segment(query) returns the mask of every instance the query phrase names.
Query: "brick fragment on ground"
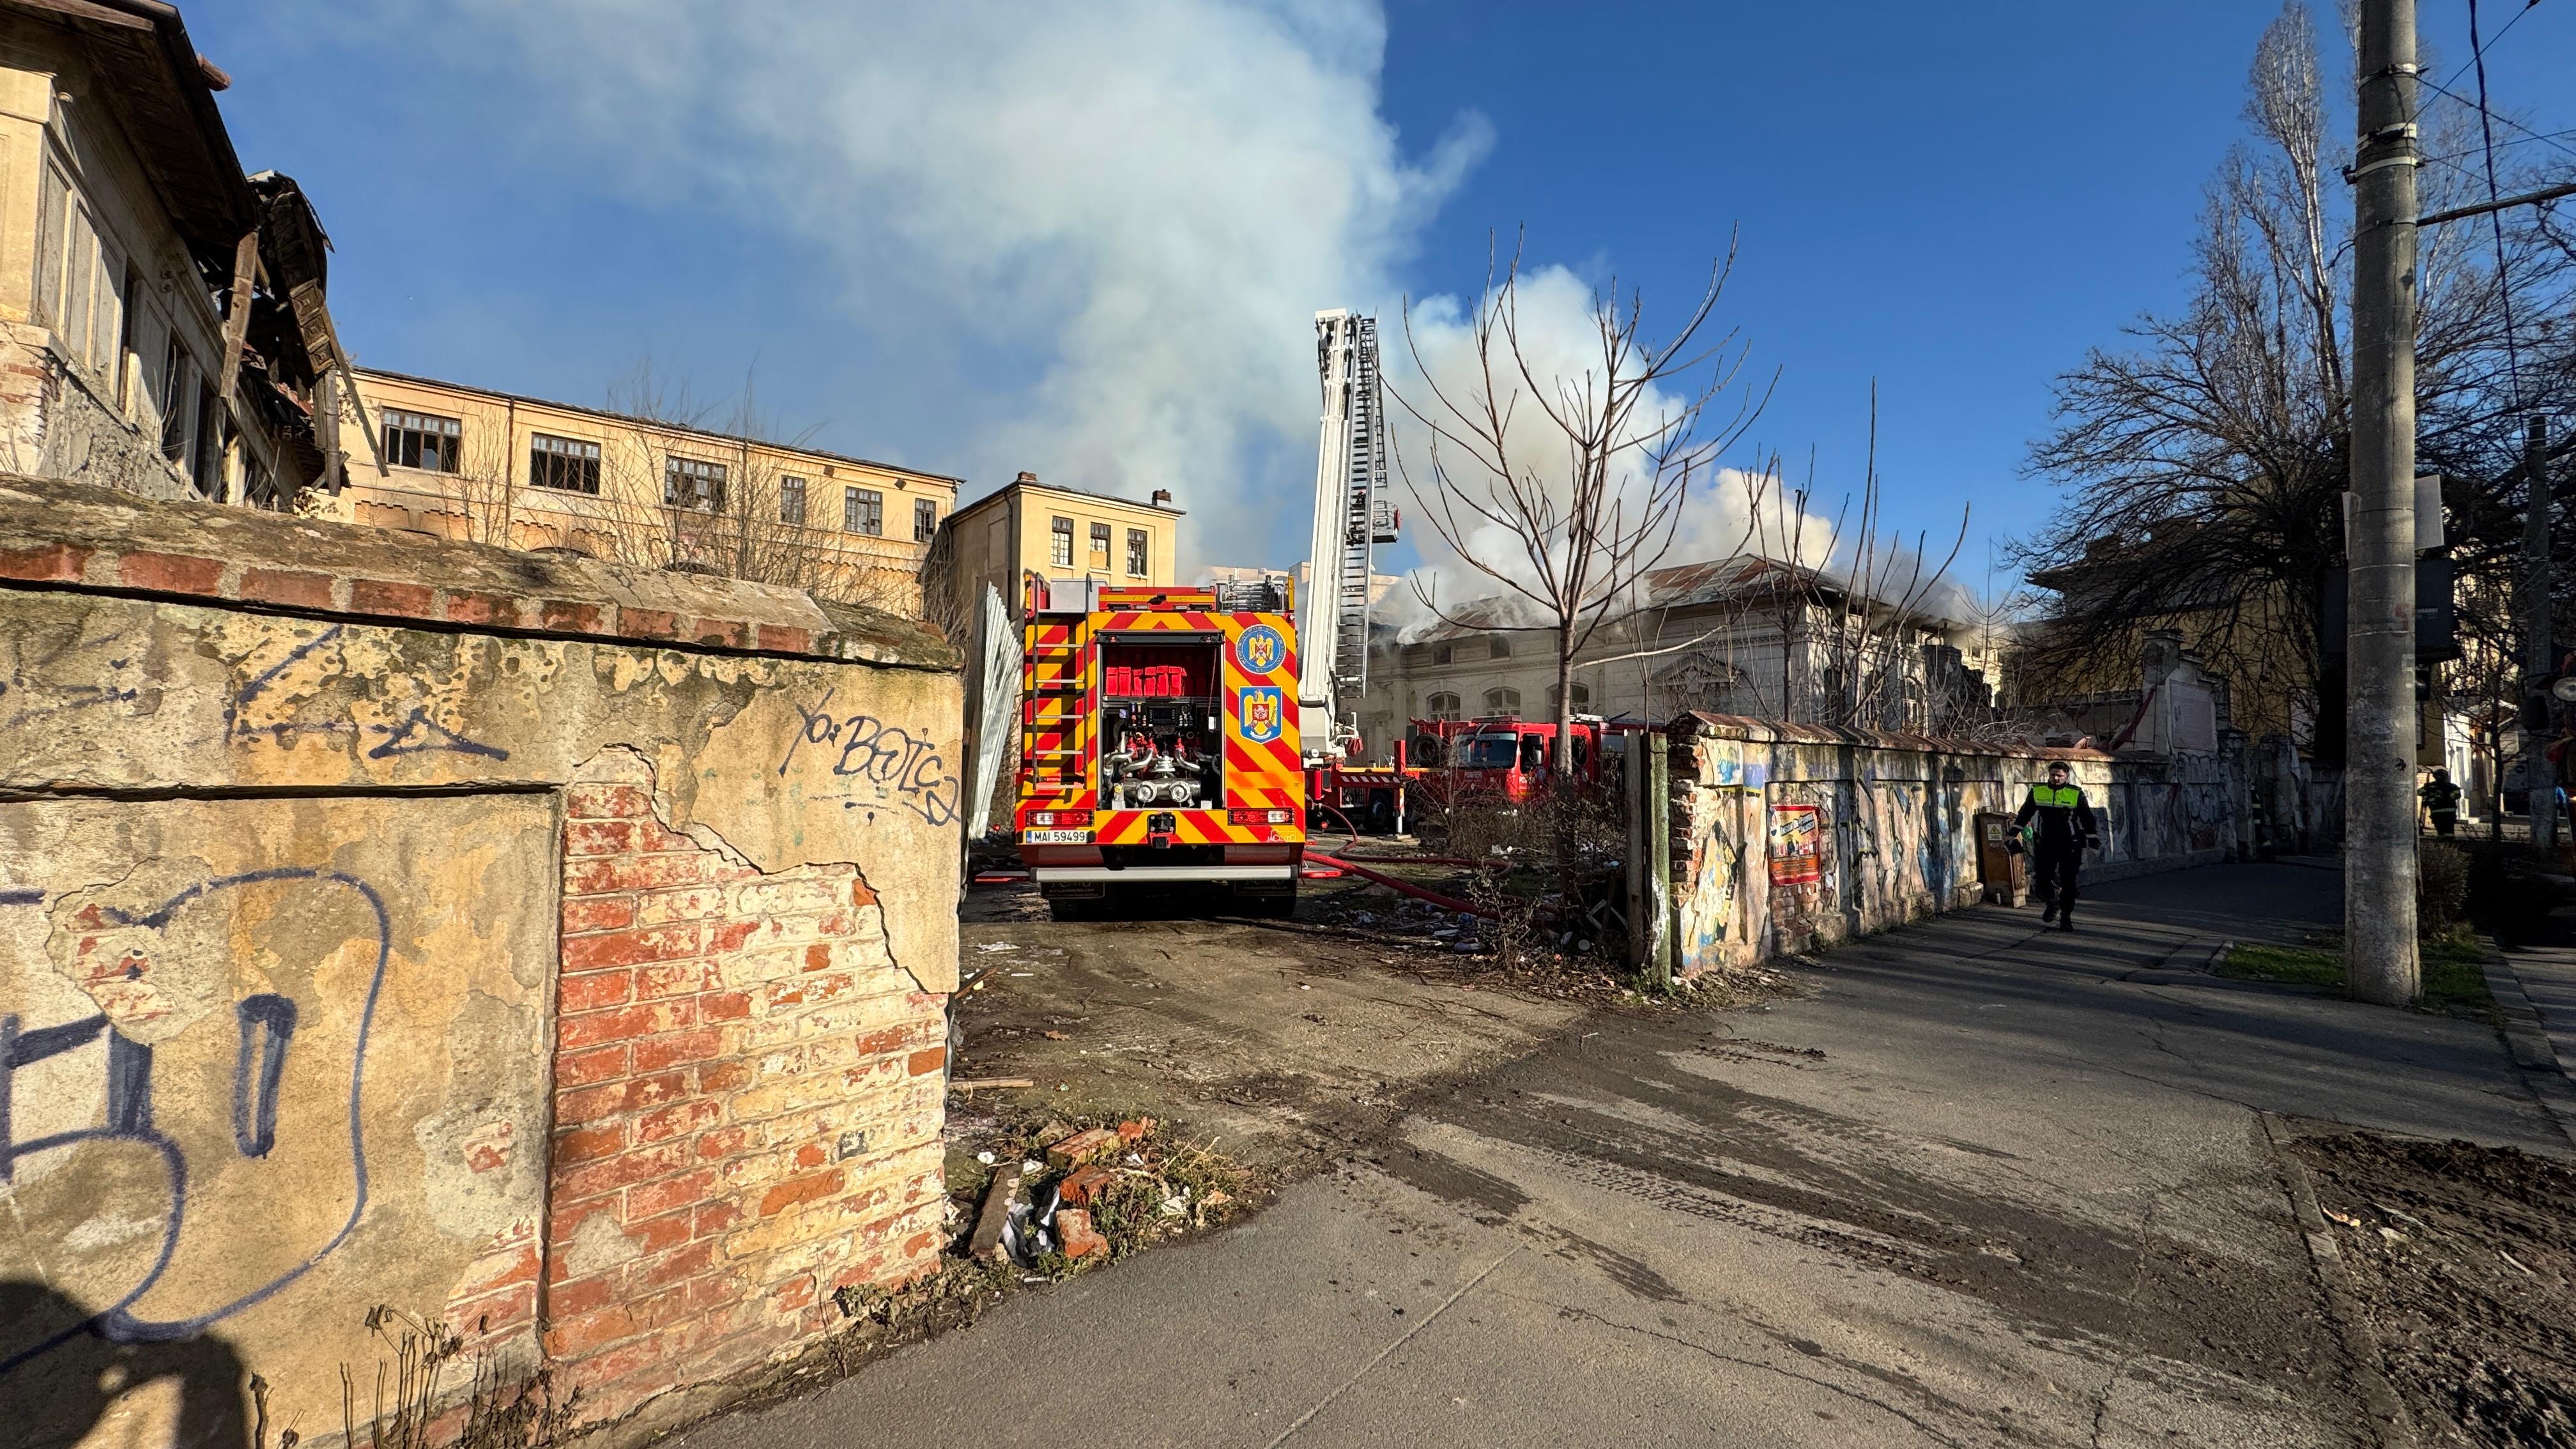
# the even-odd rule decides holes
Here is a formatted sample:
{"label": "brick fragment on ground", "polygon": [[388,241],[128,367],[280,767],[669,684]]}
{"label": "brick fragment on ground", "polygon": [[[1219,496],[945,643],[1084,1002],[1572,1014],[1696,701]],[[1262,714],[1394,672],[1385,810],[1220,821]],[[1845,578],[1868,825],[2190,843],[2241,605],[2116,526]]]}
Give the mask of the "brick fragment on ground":
{"label": "brick fragment on ground", "polygon": [[1095,1253],[1105,1255],[1110,1251],[1108,1242],[1093,1226],[1089,1212],[1080,1209],[1060,1208],[1053,1218],[1055,1237],[1065,1258],[1077,1260]]}
{"label": "brick fragment on ground", "polygon": [[1087,1207],[1115,1176],[1113,1170],[1095,1163],[1079,1167],[1062,1180],[1058,1188],[1060,1198],[1067,1203]]}
{"label": "brick fragment on ground", "polygon": [[1118,1136],[1123,1143],[1132,1145],[1140,1140],[1156,1126],[1156,1120],[1149,1117],[1121,1122],[1116,1130]]}
{"label": "brick fragment on ground", "polygon": [[1091,1161],[1114,1151],[1122,1145],[1119,1135],[1106,1129],[1092,1128],[1074,1134],[1054,1143],[1047,1150],[1048,1162],[1059,1169],[1068,1169]]}

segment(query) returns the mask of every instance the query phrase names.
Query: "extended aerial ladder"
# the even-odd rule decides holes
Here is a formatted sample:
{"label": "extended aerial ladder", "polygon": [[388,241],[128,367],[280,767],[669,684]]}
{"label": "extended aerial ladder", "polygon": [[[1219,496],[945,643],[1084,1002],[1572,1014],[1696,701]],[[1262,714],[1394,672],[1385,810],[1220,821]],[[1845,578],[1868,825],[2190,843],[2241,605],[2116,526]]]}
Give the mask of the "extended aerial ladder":
{"label": "extended aerial ladder", "polygon": [[1357,716],[1366,685],[1369,618],[1375,544],[1397,539],[1398,515],[1388,496],[1387,430],[1374,319],[1338,308],[1315,315],[1322,396],[1315,508],[1308,556],[1310,576],[1297,601],[1297,635],[1301,649],[1298,694],[1300,735],[1309,765],[1339,765],[1358,738]]}

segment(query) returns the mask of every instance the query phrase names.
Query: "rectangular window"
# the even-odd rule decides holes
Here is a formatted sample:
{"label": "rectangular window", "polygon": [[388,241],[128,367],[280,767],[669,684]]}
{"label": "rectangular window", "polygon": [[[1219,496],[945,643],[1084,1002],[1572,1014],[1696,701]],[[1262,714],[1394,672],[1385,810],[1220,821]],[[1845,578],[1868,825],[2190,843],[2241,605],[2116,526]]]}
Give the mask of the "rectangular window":
{"label": "rectangular window", "polygon": [[779,514],[782,523],[801,527],[806,521],[807,479],[793,475],[783,475],[781,479]]}
{"label": "rectangular window", "polygon": [[135,321],[142,285],[141,275],[129,265],[125,275],[119,319],[119,333],[115,356],[115,399],[120,412],[126,411],[130,402],[131,375],[138,365]]}
{"label": "rectangular window", "polygon": [[1496,635],[1489,640],[1489,657],[1498,658],[1512,657],[1512,642],[1505,636]]}
{"label": "rectangular window", "polygon": [[65,249],[64,233],[70,201],[67,181],[51,165],[44,168],[40,194],[39,234],[35,260],[34,310],[38,321],[51,326],[60,320],[61,279]]}
{"label": "rectangular window", "polygon": [[459,419],[386,408],[381,410],[383,447],[389,465],[452,473],[458,471],[462,424]]}
{"label": "rectangular window", "polygon": [[844,530],[878,537],[883,534],[883,496],[880,491],[845,486],[844,509]]}
{"label": "rectangular window", "polygon": [[63,314],[55,330],[69,352],[84,361],[94,361],[91,353],[93,320],[93,288],[97,246],[87,210],[75,204],[72,210],[66,250]]}
{"label": "rectangular window", "polygon": [[1150,535],[1147,530],[1130,528],[1126,534],[1126,572],[1129,577],[1143,579],[1150,575]]}
{"label": "rectangular window", "polygon": [[194,467],[194,485],[201,495],[218,502],[223,501],[223,462],[224,454],[222,417],[211,384],[201,382],[198,393]]}
{"label": "rectangular window", "polygon": [[598,495],[601,490],[601,445],[595,442],[532,433],[528,480],[534,486]]}
{"label": "rectangular window", "polygon": [[1089,567],[1106,571],[1110,565],[1110,543],[1112,531],[1110,524],[1097,522],[1090,525],[1089,534],[1090,556]]}
{"label": "rectangular window", "polygon": [[673,456],[665,459],[665,505],[719,513],[725,508],[727,475],[726,467],[719,463]]}
{"label": "rectangular window", "polygon": [[1073,562],[1074,540],[1074,523],[1070,518],[1058,516],[1052,519],[1051,548],[1051,562],[1055,567],[1070,568]]}
{"label": "rectangular window", "polygon": [[929,499],[915,499],[914,504],[914,534],[916,542],[927,542],[933,539],[937,531],[938,517],[936,503]]}
{"label": "rectangular window", "polygon": [[182,462],[188,455],[188,421],[185,404],[190,395],[187,374],[190,369],[190,359],[179,339],[175,323],[170,329],[157,402],[161,421],[161,447],[164,457],[174,464]]}

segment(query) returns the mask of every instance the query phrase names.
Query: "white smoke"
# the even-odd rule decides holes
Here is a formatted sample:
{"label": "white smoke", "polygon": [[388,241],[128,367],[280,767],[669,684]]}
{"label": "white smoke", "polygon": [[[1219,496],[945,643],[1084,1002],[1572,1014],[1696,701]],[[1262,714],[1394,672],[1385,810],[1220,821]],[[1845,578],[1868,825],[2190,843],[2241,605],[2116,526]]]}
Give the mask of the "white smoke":
{"label": "white smoke", "polygon": [[815,280],[817,310],[843,315],[891,356],[1001,357],[1000,366],[958,365],[960,395],[944,400],[929,463],[988,483],[1029,467],[1051,482],[1138,498],[1168,487],[1188,510],[1195,563],[1276,562],[1278,540],[1304,537],[1317,400],[1311,314],[1334,306],[1394,311],[1395,275],[1427,220],[1492,144],[1490,126],[1468,113],[1428,148],[1403,143],[1377,109],[1386,21],[1372,0],[980,0],[919,6],[683,0],[359,0],[313,16],[346,42],[406,58],[416,85],[422,57],[492,82],[519,145],[560,156],[644,207],[687,208],[751,230],[784,229],[812,244],[833,270]]}

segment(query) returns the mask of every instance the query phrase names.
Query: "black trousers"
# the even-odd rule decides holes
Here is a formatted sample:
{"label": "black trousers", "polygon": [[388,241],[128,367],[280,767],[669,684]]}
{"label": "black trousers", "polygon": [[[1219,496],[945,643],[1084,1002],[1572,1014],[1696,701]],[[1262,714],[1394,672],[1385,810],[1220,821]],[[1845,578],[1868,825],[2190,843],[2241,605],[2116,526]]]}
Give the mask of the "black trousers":
{"label": "black trousers", "polygon": [[2043,902],[2062,912],[2070,912],[2078,894],[2078,879],[2083,849],[2080,845],[2055,846],[2042,841],[2032,850],[2033,885]]}

